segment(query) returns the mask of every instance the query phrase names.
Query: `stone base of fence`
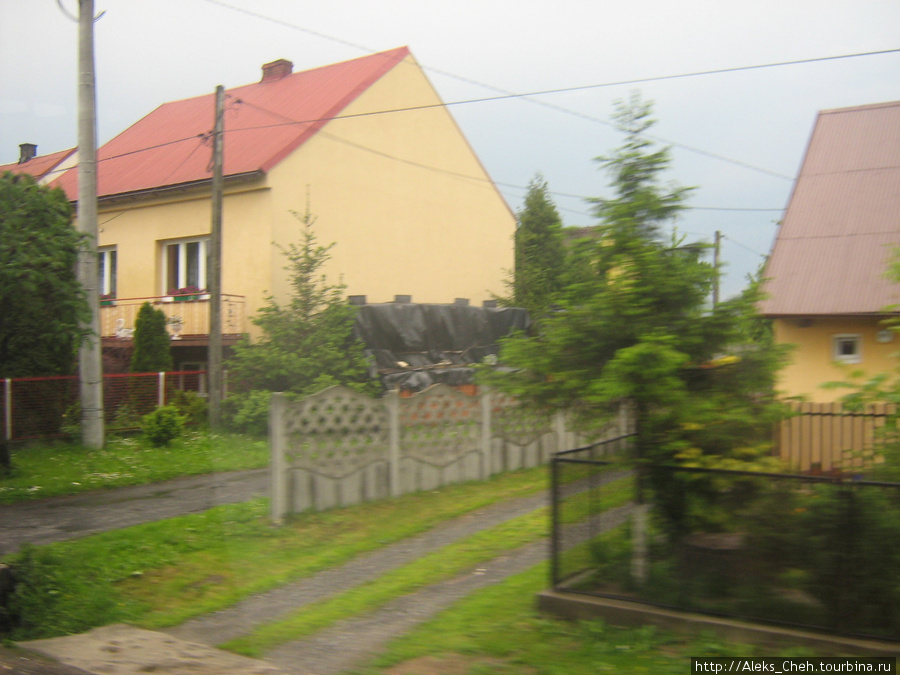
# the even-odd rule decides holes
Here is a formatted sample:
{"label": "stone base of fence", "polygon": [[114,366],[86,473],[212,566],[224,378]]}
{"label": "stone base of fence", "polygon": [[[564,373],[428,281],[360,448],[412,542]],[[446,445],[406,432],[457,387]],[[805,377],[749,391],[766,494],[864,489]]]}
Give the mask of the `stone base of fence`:
{"label": "stone base of fence", "polygon": [[[300,401],[292,401],[282,394],[273,394],[270,422],[272,518],[277,521],[287,514],[349,505],[419,491],[459,482],[484,479],[501,472],[537,466],[548,462],[553,453],[580,444],[579,436],[567,426],[564,415],[538,415],[517,404],[511,397],[489,390],[472,397],[445,385],[437,385],[406,399],[391,391],[378,400],[342,387],[332,387]],[[625,416],[621,416],[609,430],[610,437],[625,433]]]}

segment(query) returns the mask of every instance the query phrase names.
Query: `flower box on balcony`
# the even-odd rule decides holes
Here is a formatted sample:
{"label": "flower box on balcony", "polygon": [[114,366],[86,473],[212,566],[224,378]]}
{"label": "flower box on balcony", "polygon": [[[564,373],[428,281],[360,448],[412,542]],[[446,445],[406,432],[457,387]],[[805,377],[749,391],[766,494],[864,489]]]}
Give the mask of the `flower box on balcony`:
{"label": "flower box on balcony", "polygon": [[202,299],[207,290],[192,286],[169,290],[169,296],[176,302],[194,301]]}
{"label": "flower box on balcony", "polygon": [[100,306],[111,306],[115,305],[115,297],[111,294],[105,294],[100,296]]}

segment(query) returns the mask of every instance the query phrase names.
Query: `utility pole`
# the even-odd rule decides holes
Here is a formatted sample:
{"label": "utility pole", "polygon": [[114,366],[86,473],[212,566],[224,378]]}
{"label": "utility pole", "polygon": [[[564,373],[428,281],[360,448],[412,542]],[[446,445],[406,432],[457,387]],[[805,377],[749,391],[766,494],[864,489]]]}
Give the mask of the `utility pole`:
{"label": "utility pole", "polygon": [[221,406],[223,394],[222,335],[222,298],[221,269],[223,193],[223,142],[224,120],[224,86],[218,85],[215,94],[215,109],[213,139],[212,216],[210,244],[210,269],[208,275],[210,298],[210,316],[208,356],[209,406],[209,423],[213,432],[221,427]]}
{"label": "utility pole", "polygon": [[717,230],[715,233],[713,262],[714,270],[714,280],[712,304],[714,308],[719,304],[720,274],[720,252],[721,232]]}
{"label": "utility pole", "polygon": [[82,444],[88,449],[101,449],[105,442],[102,362],[99,315],[99,279],[97,245],[98,231],[96,135],[96,105],[93,26],[94,20],[94,0],[79,0],[78,113],[78,180],[77,229],[86,235],[85,242],[78,255],[77,277],[86,295],[90,310],[90,320],[81,325],[87,334],[79,347],[79,372]]}

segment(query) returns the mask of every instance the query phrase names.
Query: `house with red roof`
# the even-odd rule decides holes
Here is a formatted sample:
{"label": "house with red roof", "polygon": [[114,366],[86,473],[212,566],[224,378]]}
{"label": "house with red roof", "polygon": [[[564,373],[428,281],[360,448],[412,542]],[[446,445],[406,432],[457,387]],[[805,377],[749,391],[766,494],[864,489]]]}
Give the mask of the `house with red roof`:
{"label": "house with red roof", "polygon": [[847,391],[821,388],[824,382],[845,380],[848,368],[872,375],[894,370],[899,337],[884,325],[887,308],[900,306],[900,284],[885,276],[900,244],[900,101],[824,111],[819,113],[807,151],[765,271],[767,296],[759,306],[762,314],[773,319],[777,342],[795,345],[790,365],[782,372],[781,390],[790,395],[805,396],[813,402],[830,403]]}
{"label": "house with red roof", "polygon": [[[484,302],[503,290],[505,271],[512,268],[515,218],[450,113],[408,49],[404,47],[302,72],[293,72],[292,62],[282,59],[263,65],[260,81],[226,90],[224,125],[224,182],[222,251],[223,332],[225,345],[254,329],[249,320],[269,295],[284,303],[290,294],[282,247],[298,242],[303,228],[297,214],[312,213],[318,243],[335,245],[324,271],[331,283],[344,282],[348,295],[374,303],[403,299],[426,303]],[[207,248],[211,226],[211,133],[214,123],[215,93],[163,104],[98,149],[99,242],[102,292],[101,323],[105,345],[119,344],[132,328],[138,307],[148,298],[168,314],[178,369],[203,365],[208,337]],[[55,181],[74,201],[77,197],[77,172],[72,170]]]}
{"label": "house with red roof", "polygon": [[77,150],[73,148],[41,156],[37,156],[37,144],[23,143],[20,146],[20,157],[17,163],[5,165],[0,165],[0,175],[9,172],[16,174],[26,174],[32,176],[40,184],[47,184],[59,178],[63,172],[77,165]]}

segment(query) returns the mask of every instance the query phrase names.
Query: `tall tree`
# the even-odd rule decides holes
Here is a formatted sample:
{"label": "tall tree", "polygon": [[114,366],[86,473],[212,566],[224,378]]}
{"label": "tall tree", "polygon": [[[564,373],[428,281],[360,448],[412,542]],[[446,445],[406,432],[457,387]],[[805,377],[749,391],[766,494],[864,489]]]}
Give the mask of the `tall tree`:
{"label": "tall tree", "polygon": [[72,226],[73,209],[62,191],[41,186],[29,175],[7,173],[0,177],[0,377],[66,374],[73,372],[77,347],[84,335],[80,325],[90,314],[83,290],[75,275],[75,266],[79,249],[84,240]]}
{"label": "tall tree", "polygon": [[543,314],[563,287],[565,260],[565,247],[561,219],[555,205],[550,197],[547,181],[538,174],[529,185],[522,210],[517,215],[518,225],[515,236],[515,271],[513,285],[513,302],[516,306],[526,308],[536,318]]}
{"label": "tall tree", "polygon": [[307,395],[332,385],[341,384],[357,389],[374,391],[374,383],[368,376],[368,364],[363,345],[354,335],[354,310],[344,298],[345,285],[330,283],[320,269],[330,258],[331,245],[320,245],[313,229],[315,218],[308,210],[305,214],[294,213],[302,225],[300,243],[281,249],[289,262],[284,269],[288,271],[292,295],[288,304],[283,306],[271,295],[252,322],[262,330],[262,336],[255,341],[245,340],[236,345],[227,365],[233,393],[225,403],[233,426],[259,432],[265,429],[270,392],[276,391]]}
{"label": "tall tree", "polygon": [[658,465],[672,462],[745,468],[764,466],[772,426],[780,409],[774,398],[774,376],[778,363],[771,350],[755,349],[746,344],[746,313],[753,305],[743,300],[709,308],[707,301],[717,271],[703,259],[704,246],[690,245],[665,229],[684,208],[689,189],[661,182],[670,160],[667,148],[655,149],[645,133],[652,125],[651,106],[636,97],[616,109],[615,122],[626,137],[622,146],[610,155],[596,158],[612,177],[613,197],[592,200],[599,222],[596,239],[578,248],[580,275],[566,288],[560,310],[546,316],[534,337],[515,336],[502,343],[501,359],[509,368],[486,377],[488,381],[539,407],[555,406],[577,413],[587,428],[602,426],[623,401],[628,401],[635,418],[634,462],[637,472],[636,508],[632,522],[632,577],[638,584],[647,581],[647,533],[649,503],[656,504],[672,541],[684,536],[688,514],[688,490]]}
{"label": "tall tree", "polygon": [[599,221],[595,238],[579,247],[580,268],[589,270],[564,289],[559,304],[561,310],[547,316],[534,337],[517,336],[504,342],[500,359],[512,368],[488,377],[493,383],[534,404],[577,411],[586,425],[597,425],[625,399],[631,400],[637,418],[639,456],[657,461],[685,458],[700,462],[709,456],[733,455],[736,447],[763,443],[768,439],[774,377],[778,362],[771,350],[756,350],[747,345],[744,316],[752,310],[752,302],[726,302],[711,310],[707,301],[716,271],[704,258],[705,246],[687,243],[671,228],[691,190],[663,182],[670,163],[668,148],[656,148],[646,135],[653,122],[651,105],[636,98],[618,104],[614,119],[625,140],[617,150],[596,160],[611,177],[612,197],[591,199]]}

